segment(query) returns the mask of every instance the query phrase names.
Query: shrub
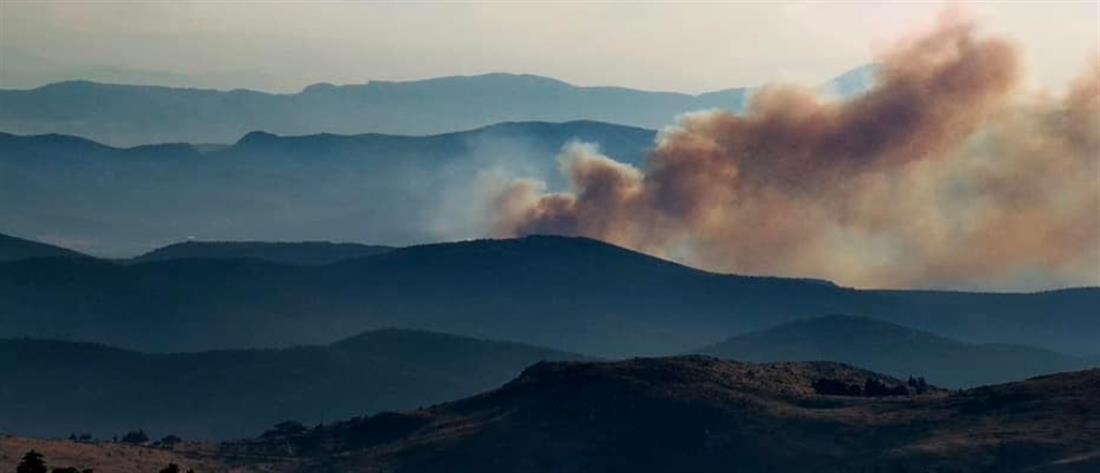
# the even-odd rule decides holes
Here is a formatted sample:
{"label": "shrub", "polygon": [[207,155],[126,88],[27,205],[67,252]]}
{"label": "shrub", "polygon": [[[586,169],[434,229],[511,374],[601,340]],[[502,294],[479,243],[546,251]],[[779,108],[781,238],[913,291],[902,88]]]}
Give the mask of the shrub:
{"label": "shrub", "polygon": [[16,473],[47,473],[47,467],[42,454],[34,450],[29,450],[23,457],[16,469]]}

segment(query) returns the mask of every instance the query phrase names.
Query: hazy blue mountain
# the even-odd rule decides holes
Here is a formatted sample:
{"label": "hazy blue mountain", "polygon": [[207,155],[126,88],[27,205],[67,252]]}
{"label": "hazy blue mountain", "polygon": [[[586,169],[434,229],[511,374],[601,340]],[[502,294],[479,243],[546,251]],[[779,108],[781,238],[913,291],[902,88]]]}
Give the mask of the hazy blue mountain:
{"label": "hazy blue mountain", "polygon": [[133,258],[133,262],[144,262],[180,259],[210,258],[215,259],[240,258],[251,258],[291,264],[326,264],[344,260],[379,254],[393,249],[393,247],[350,243],[312,242],[222,242],[188,241],[165,246]]}
{"label": "hazy blue mountain", "polygon": [[517,375],[524,367],[542,360],[571,360],[580,356],[521,344],[480,340],[429,332],[398,330],[382,330],[365,333],[327,345],[301,346],[276,350],[238,350],[173,354],[148,354],[93,344],[23,339],[0,340],[0,370],[9,381],[0,385],[0,431],[9,434],[40,436],[63,436],[73,432],[87,432],[103,438],[141,428],[155,435],[177,434],[191,439],[234,438],[256,435],[282,420],[297,420],[311,425],[324,421],[396,409],[408,409],[465,396],[497,386]]}
{"label": "hazy blue mountain", "polygon": [[7,235],[0,234],[0,262],[37,258],[66,257],[86,257],[83,254],[67,249],[34,241],[19,238]]}
{"label": "hazy blue mountain", "polygon": [[231,142],[251,130],[262,130],[283,136],[322,133],[356,134],[367,132],[395,134],[433,134],[480,127],[507,121],[552,121],[597,120],[653,128],[669,124],[678,113],[715,107],[739,110],[744,106],[744,92],[729,91],[704,97],[676,93],[652,92],[610,87],[580,87],[537,75],[489,74],[477,76],[460,76],[404,82],[373,81],[367,84],[349,85],[314,84],[295,94],[274,94],[248,90],[227,91],[150,86],[106,84],[83,81],[61,82],[27,90],[0,90],[0,130],[20,134],[62,133],[82,136],[107,143],[125,146],[155,142]]}
{"label": "hazy blue mountain", "polygon": [[743,361],[764,362],[824,360],[847,363],[899,377],[921,376],[934,385],[956,388],[1015,381],[1041,374],[1082,369],[1093,365],[1082,358],[1076,358],[1040,348],[1008,344],[977,344],[961,342],[894,324],[865,317],[833,315],[796,321],[762,331],[739,335],[697,351],[698,353]]}
{"label": "hazy blue mountain", "polygon": [[879,66],[875,64],[868,64],[847,71],[819,87],[818,92],[824,98],[835,100],[843,100],[858,96],[872,89],[876,81],[876,76],[879,70]]}
{"label": "hazy blue mountain", "polygon": [[400,248],[385,253],[321,266],[298,266],[246,259],[187,259],[122,265],[106,261],[58,259],[0,263],[0,336],[85,340],[150,351],[179,351],[321,343],[370,328],[392,327],[425,329],[481,338],[509,340],[599,356],[629,356],[686,352],[731,336],[821,314],[842,313],[865,315],[968,342],[1026,344],[1072,354],[1093,352],[1100,324],[1094,310],[1100,305],[1100,288],[1087,288],[1027,294],[852,290],[821,281],[727,275],[704,272],[586,238],[531,237],[509,240],[483,240]]}
{"label": "hazy blue mountain", "polygon": [[1100,466],[1096,440],[1100,432],[1100,370],[1079,371],[953,393],[899,394],[867,397],[820,393],[822,383],[841,383],[858,388],[876,384],[907,391],[900,380],[846,365],[828,362],[760,364],[738,363],[703,356],[602,362],[537,363],[507,385],[480,395],[419,410],[357,418],[299,431],[275,433],[222,446],[227,459],[254,458],[253,472],[273,468],[292,473],[331,471],[546,473],[598,471],[611,473],[735,471],[749,473],[798,472],[835,473],[910,472],[1096,472]]}
{"label": "hazy blue mountain", "polygon": [[[242,89],[227,91],[140,85],[124,85],[79,81],[60,82],[26,90],[0,89],[0,131],[21,134],[69,133],[120,146],[159,142],[231,142],[251,130],[261,130],[280,135],[297,135],[321,133],[355,134],[367,132],[397,134],[429,134],[476,128],[507,121],[553,121],[594,120],[655,129],[672,123],[678,114],[705,109],[724,109],[736,112],[744,110],[753,89],[735,88],[697,95],[668,92],[654,92],[615,87],[580,87],[550,78],[531,75],[495,73],[475,76],[459,76],[402,82],[380,81],[351,85],[314,84],[294,94],[275,94]],[[853,80],[850,75],[841,78],[843,86],[823,85],[825,91],[855,94],[871,82]]]}
{"label": "hazy blue mountain", "polygon": [[231,146],[218,147],[171,144],[116,148],[80,138],[61,135],[21,136],[0,133],[0,211],[5,231],[31,235],[53,235],[82,244],[81,251],[114,257],[128,257],[185,239],[252,241],[342,241],[400,245],[480,236],[490,227],[488,207],[494,191],[515,177],[541,177],[558,189],[565,187],[556,158],[563,145],[574,139],[599,143],[609,155],[637,164],[643,161],[655,138],[655,131],[581,120],[567,123],[505,123],[471,131],[419,137],[371,134],[349,136],[329,134],[283,137],[261,132],[249,133]]}
{"label": "hazy blue mountain", "polygon": [[[217,78],[217,75],[183,73],[159,70],[134,68],[115,65],[76,65],[59,62],[7,44],[0,44],[0,55],[3,59],[4,67],[0,68],[0,88],[34,88],[43,84],[65,80],[77,79],[108,83],[154,85],[183,87]],[[254,71],[239,70],[231,73],[236,80],[252,82],[259,78]]]}

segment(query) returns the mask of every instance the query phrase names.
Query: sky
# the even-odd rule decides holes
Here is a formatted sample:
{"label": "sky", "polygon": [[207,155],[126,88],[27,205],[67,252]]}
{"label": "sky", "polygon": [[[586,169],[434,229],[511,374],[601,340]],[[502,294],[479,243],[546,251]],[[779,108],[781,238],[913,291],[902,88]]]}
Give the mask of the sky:
{"label": "sky", "polygon": [[[901,35],[929,28],[946,5],[942,2],[730,2],[726,3],[524,2],[436,3],[408,2],[36,1],[0,0],[0,87],[29,88],[53,81],[76,79],[231,89],[238,87],[291,93],[317,81],[340,84],[500,72],[541,74],[579,85],[608,85],[694,93],[779,81],[811,85],[820,83],[853,67],[870,62]],[[1100,0],[1072,2],[1043,1],[975,2],[963,4],[990,34],[1007,34],[1021,45],[1029,65],[1029,84],[1035,89],[1058,89],[1079,73],[1087,58],[1100,52]]]}

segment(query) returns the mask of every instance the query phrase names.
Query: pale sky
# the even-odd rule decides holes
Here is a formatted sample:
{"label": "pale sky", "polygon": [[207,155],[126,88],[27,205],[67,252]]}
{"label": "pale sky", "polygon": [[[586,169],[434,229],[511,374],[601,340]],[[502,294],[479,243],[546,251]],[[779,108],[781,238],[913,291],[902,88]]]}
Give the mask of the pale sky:
{"label": "pale sky", "polygon": [[[24,88],[55,80],[108,77],[115,81],[294,92],[313,82],[361,83],[376,79],[399,80],[493,72],[534,73],[581,85],[607,85],[694,93],[779,80],[813,85],[868,61],[900,37],[931,25],[944,2],[861,2],[595,3],[481,2],[477,3],[321,2],[38,1],[0,0],[0,86]],[[1071,2],[1033,1],[971,2],[965,5],[990,33],[1014,37],[1028,56],[1034,87],[1056,89],[1083,70],[1087,60],[1100,52],[1100,0]]]}

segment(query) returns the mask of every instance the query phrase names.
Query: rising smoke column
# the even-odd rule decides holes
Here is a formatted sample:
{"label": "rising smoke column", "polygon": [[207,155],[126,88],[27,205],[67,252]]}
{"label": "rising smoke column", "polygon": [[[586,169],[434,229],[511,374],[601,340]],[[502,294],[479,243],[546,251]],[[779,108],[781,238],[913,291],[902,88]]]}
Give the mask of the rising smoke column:
{"label": "rising smoke column", "polygon": [[507,236],[543,233],[588,236],[712,269],[749,273],[821,277],[859,286],[891,287],[1010,286],[1025,284],[1100,284],[1100,62],[1095,62],[1062,101],[1018,101],[1020,62],[1015,46],[1004,39],[979,37],[972,22],[946,19],[932,32],[902,44],[881,58],[878,85],[864,96],[842,103],[820,101],[809,91],[788,87],[768,87],[757,94],[744,117],[718,111],[691,115],[661,133],[647,169],[639,170],[602,156],[594,145],[572,144],[564,150],[565,166],[574,190],[567,194],[546,194],[539,182],[518,181],[497,198],[497,234]]}

